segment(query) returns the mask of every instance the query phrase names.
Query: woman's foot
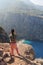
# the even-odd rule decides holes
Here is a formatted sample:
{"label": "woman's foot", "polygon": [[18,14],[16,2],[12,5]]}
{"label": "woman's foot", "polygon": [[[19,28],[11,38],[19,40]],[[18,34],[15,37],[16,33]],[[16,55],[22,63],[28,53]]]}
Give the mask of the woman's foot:
{"label": "woman's foot", "polygon": [[10,57],[14,57],[16,55],[11,55],[10,53]]}

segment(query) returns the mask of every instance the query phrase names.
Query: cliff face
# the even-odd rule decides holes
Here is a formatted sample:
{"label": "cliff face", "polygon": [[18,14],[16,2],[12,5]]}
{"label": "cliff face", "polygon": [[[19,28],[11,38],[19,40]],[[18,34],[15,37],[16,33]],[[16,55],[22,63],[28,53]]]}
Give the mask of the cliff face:
{"label": "cliff face", "polygon": [[9,38],[9,37],[5,31],[1,26],[0,28],[0,43],[5,43],[10,41]]}
{"label": "cliff face", "polygon": [[20,39],[21,38],[22,39],[35,40],[43,40],[43,15],[41,18],[41,15],[37,16],[34,14],[35,12],[33,13],[34,15],[34,17],[31,13],[31,11],[28,15],[23,13],[7,13],[1,18],[0,19],[0,26],[1,26],[5,29],[7,33],[10,33],[10,31],[12,28],[16,28],[15,29],[17,33],[17,38]]}

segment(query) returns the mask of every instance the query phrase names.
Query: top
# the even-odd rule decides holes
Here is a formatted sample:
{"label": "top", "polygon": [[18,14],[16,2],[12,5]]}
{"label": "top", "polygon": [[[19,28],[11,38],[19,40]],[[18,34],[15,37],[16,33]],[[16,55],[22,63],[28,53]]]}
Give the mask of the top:
{"label": "top", "polygon": [[10,42],[16,42],[16,33],[13,34],[15,35],[10,34],[9,36],[10,38]]}

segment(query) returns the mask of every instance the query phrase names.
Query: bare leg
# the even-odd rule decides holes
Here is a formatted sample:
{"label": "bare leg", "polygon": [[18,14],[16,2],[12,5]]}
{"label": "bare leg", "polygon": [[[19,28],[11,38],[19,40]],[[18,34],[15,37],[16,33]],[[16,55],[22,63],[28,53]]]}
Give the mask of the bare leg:
{"label": "bare leg", "polygon": [[16,48],[17,54],[20,55],[19,50],[18,52],[18,48]]}
{"label": "bare leg", "polygon": [[14,55],[14,49],[12,47],[11,50],[10,54],[13,55]]}

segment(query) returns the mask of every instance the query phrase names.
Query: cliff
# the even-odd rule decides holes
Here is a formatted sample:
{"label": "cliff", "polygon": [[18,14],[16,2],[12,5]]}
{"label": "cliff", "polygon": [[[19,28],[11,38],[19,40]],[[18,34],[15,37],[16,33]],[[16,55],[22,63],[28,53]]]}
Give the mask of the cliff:
{"label": "cliff", "polygon": [[[27,44],[23,44],[23,42],[22,41],[17,42],[18,49],[20,53],[20,56],[19,55],[18,56],[16,51],[14,51],[15,56],[14,56],[14,62],[9,64],[9,63],[7,63],[7,61],[9,61],[9,57],[8,58],[7,57],[6,58],[4,58],[4,62],[6,62],[7,63],[7,65],[43,65],[43,59],[40,58],[35,58],[35,53],[34,53],[34,50],[32,46]],[[9,44],[6,43],[6,44],[2,44],[5,45],[3,46],[5,55],[7,53],[9,54],[9,51],[8,51],[10,46],[9,46]],[[6,46],[6,50],[4,46]],[[6,65],[6,64],[3,64],[3,65]],[[2,65],[2,64],[0,64],[0,65]],[[7,52],[6,51],[7,51]],[[4,55],[4,54],[3,54]],[[0,62],[1,63],[1,62]]]}

